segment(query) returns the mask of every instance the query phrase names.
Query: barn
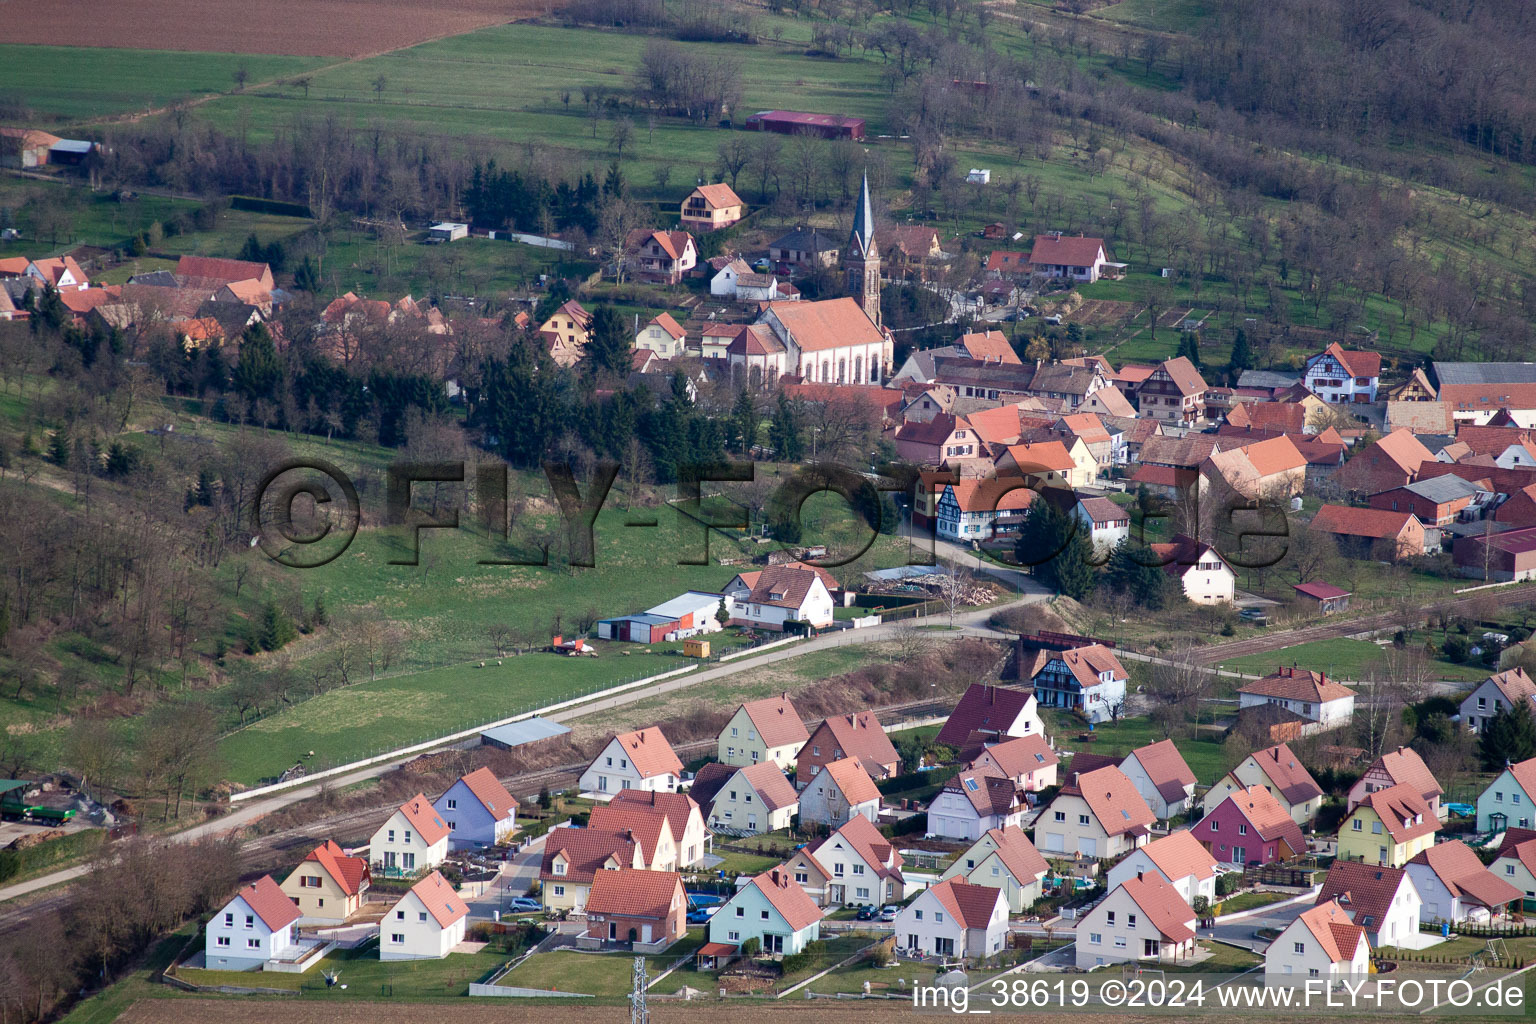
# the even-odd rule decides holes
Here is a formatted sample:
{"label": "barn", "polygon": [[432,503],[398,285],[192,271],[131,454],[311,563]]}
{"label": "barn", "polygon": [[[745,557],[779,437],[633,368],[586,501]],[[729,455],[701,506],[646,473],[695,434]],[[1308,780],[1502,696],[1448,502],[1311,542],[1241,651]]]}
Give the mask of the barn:
{"label": "barn", "polygon": [[791,134],[810,133],[829,139],[846,138],[858,141],[865,138],[865,121],[861,118],[793,111],[770,110],[757,112],[746,119],[746,127],[752,130]]}
{"label": "barn", "polygon": [[640,643],[661,643],[669,633],[680,628],[676,618],[646,612],[601,620],[597,624],[599,638]]}
{"label": "barn", "polygon": [[728,618],[731,602],[722,595],[717,593],[691,591],[646,610],[646,613],[676,620],[678,629],[686,631],[711,632],[720,630],[722,626],[717,615],[721,602],[726,601]]}

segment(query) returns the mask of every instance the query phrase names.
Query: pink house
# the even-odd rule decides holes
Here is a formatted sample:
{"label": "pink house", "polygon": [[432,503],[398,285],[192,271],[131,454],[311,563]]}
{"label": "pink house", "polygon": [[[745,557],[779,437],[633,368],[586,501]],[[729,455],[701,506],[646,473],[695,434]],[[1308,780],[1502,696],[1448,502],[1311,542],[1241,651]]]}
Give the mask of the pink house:
{"label": "pink house", "polygon": [[1212,810],[1190,831],[1218,862],[1237,865],[1262,864],[1286,860],[1306,852],[1306,843],[1300,829],[1271,793],[1262,786],[1252,786],[1234,792]]}

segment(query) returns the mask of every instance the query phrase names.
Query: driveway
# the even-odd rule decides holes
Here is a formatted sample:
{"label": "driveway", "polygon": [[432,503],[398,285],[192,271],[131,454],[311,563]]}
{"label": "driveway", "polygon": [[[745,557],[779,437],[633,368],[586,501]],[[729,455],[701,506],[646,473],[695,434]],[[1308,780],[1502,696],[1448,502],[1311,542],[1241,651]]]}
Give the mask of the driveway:
{"label": "driveway", "polygon": [[1250,913],[1217,922],[1214,928],[1202,928],[1197,931],[1200,938],[1216,938],[1261,954],[1271,940],[1258,938],[1254,932],[1267,927],[1282,930],[1313,905],[1312,897],[1291,903],[1257,908]]}

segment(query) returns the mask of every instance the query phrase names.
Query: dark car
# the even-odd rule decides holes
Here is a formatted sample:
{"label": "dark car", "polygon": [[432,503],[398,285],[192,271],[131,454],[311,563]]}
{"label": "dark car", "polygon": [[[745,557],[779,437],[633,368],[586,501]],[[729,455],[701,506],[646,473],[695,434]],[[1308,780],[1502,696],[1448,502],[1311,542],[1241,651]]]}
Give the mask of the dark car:
{"label": "dark car", "polygon": [[859,907],[856,916],[856,920],[861,921],[871,921],[876,919],[879,913],[876,907],[867,905]]}

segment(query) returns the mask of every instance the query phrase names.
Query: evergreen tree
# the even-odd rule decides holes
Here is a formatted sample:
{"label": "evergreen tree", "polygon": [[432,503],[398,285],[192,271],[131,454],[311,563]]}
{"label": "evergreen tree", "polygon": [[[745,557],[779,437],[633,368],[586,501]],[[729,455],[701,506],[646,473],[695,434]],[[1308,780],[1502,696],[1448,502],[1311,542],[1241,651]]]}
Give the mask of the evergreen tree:
{"label": "evergreen tree", "polygon": [[804,447],[798,415],[793,405],[784,393],[780,392],[774,414],[771,420],[769,432],[770,444],[779,460],[786,462],[800,462],[804,457]]}
{"label": "evergreen tree", "polygon": [[264,324],[258,323],[247,329],[241,340],[238,363],[231,377],[232,388],[252,401],[262,399],[276,401],[283,381],[284,367],[277,353],[270,333]]}
{"label": "evergreen tree", "polygon": [[1079,527],[1074,517],[1058,511],[1050,501],[1042,499],[1034,502],[1026,515],[1015,549],[1016,557],[1020,563],[1034,566],[1034,574],[1043,584],[1075,600],[1082,600],[1092,592],[1098,581],[1098,574],[1091,564],[1092,548],[1085,531]]}
{"label": "evergreen tree", "polygon": [[256,235],[252,233],[246,239],[239,253],[238,258],[245,261],[258,263],[265,261],[264,250]]}
{"label": "evergreen tree", "polygon": [[1536,756],[1536,720],[1532,716],[1528,703],[1523,701],[1510,707],[1500,708],[1490,720],[1486,720],[1479,736],[1479,752],[1485,771],[1499,771],[1507,763],[1517,763]]}
{"label": "evergreen tree", "polygon": [[294,285],[296,289],[312,293],[318,293],[322,287],[319,272],[311,257],[306,255],[294,275]]}
{"label": "evergreen tree", "polygon": [[532,345],[514,344],[505,361],[491,359],[483,365],[480,392],[471,411],[470,424],[484,430],[499,454],[515,467],[535,466],[571,421],[562,389],[562,374],[545,352]]}
{"label": "evergreen tree", "polygon": [[0,440],[0,480],[4,479],[5,472],[12,466],[9,446]]}
{"label": "evergreen tree", "polygon": [[1180,340],[1176,356],[1181,356],[1186,358],[1197,368],[1201,366],[1201,360],[1198,335],[1194,332],[1187,331],[1180,334]]}
{"label": "evergreen tree", "polygon": [[214,477],[210,470],[205,467],[199,470],[195,494],[196,504],[206,507],[212,507],[214,494]]}
{"label": "evergreen tree", "polygon": [[69,321],[71,315],[60,298],[56,288],[49,284],[42,291],[41,297],[35,301],[29,322],[30,329],[35,335],[45,329],[51,334],[58,334]]}
{"label": "evergreen tree", "polygon": [[1240,328],[1235,331],[1234,341],[1229,362],[1229,372],[1234,386],[1239,375],[1245,370],[1252,369],[1254,364],[1252,350],[1244,330]]}
{"label": "evergreen tree", "polygon": [[72,448],[71,439],[68,432],[64,427],[52,432],[49,442],[47,456],[48,460],[61,467],[68,464]]}
{"label": "evergreen tree", "polygon": [[1130,594],[1138,606],[1151,610],[1161,610],[1168,602],[1173,592],[1172,579],[1157,563],[1158,558],[1147,548],[1127,538],[1121,541],[1112,552],[1107,566],[1105,582],[1114,591]]}
{"label": "evergreen tree", "polygon": [[593,311],[583,365],[591,376],[606,374],[627,377],[631,364],[631,338],[622,316],[609,305],[601,305]]}
{"label": "evergreen tree", "polygon": [[129,475],[138,469],[142,461],[142,455],[137,447],[115,440],[109,445],[105,466],[106,475],[115,479],[120,479]]}
{"label": "evergreen tree", "polygon": [[722,597],[716,610],[715,615],[716,621],[723,627],[728,623],[730,616],[727,604],[726,599]]}
{"label": "evergreen tree", "polygon": [[313,603],[312,620],[315,626],[324,626],[328,624],[328,612],[325,602],[323,592],[317,594]]}
{"label": "evergreen tree", "polygon": [[297,637],[297,629],[287,614],[272,601],[268,601],[263,608],[256,635],[257,643],[262,650],[271,651],[278,650]]}
{"label": "evergreen tree", "polygon": [[747,386],[743,385],[738,393],[731,417],[732,432],[740,441],[740,450],[749,454],[756,441],[760,420],[753,397]]}

